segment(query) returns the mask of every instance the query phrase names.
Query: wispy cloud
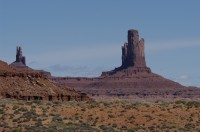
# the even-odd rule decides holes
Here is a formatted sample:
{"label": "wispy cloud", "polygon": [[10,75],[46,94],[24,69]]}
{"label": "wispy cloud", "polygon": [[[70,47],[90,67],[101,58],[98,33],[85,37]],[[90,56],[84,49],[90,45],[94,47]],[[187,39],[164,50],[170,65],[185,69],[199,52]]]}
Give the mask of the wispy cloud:
{"label": "wispy cloud", "polygon": [[193,76],[188,75],[184,74],[176,77],[169,77],[170,79],[180,83],[185,86],[195,86],[200,87],[200,82],[199,84],[200,80],[199,82],[200,78],[200,76],[193,75]]}
{"label": "wispy cloud", "polygon": [[181,80],[185,80],[189,78],[187,75],[182,75],[179,77]]}
{"label": "wispy cloud", "polygon": [[62,50],[58,51],[52,51],[53,49],[50,51],[46,51],[29,57],[29,60],[36,61],[40,64],[40,63],[44,65],[63,64],[67,65],[72,64],[70,63],[76,64],[76,62],[91,62],[95,60],[102,59],[102,60],[106,58],[111,58],[116,56],[120,57],[121,55],[121,50],[119,45],[109,45],[109,43],[106,47],[104,43],[104,45],[94,45],[89,47],[85,46],[74,47],[69,49],[70,48],[63,48]]}
{"label": "wispy cloud", "polygon": [[146,50],[151,52],[152,51],[157,51],[168,50],[180,48],[193,47],[200,46],[200,40],[182,40],[178,41],[168,41],[162,42],[164,41],[158,42],[159,41],[151,42],[147,42],[146,46]]}
{"label": "wispy cloud", "polygon": [[52,72],[54,76],[64,76],[79,77],[96,77],[101,75],[102,71],[103,71],[106,69],[101,67],[94,68],[83,66],[80,67],[76,66],[62,66],[58,64],[56,65],[54,65],[46,68],[46,70],[50,71]]}

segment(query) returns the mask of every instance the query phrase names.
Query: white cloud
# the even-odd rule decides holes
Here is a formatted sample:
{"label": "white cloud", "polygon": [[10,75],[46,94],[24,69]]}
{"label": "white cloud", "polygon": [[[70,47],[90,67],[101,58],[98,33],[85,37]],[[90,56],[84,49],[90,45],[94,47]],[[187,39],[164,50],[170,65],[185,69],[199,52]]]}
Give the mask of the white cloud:
{"label": "white cloud", "polygon": [[105,44],[103,45],[95,45],[88,47],[83,46],[75,47],[68,49],[67,48],[59,51],[46,51],[42,53],[38,53],[33,56],[31,56],[30,55],[29,60],[33,61],[37,61],[38,64],[48,65],[59,64],[63,64],[67,65],[72,64],[70,63],[76,64],[76,62],[82,62],[82,61],[90,63],[95,60],[102,59],[102,60],[104,59],[113,57],[118,56],[120,57],[121,55],[121,50],[119,45],[114,45],[110,44],[106,45]]}
{"label": "white cloud", "polygon": [[64,76],[79,77],[96,77],[101,75],[102,71],[105,71],[106,69],[101,67],[93,68],[85,66],[79,66],[81,67],[75,66],[64,66],[57,64],[58,65],[53,65],[49,67],[45,68],[45,70],[47,70],[51,72],[53,76]]}
{"label": "white cloud", "polygon": [[149,51],[158,51],[167,50],[180,48],[193,47],[200,46],[200,40],[184,40],[186,41],[180,40],[182,41],[167,41],[163,42],[165,41],[157,42],[159,41],[151,42],[147,42],[146,40],[146,50]]}
{"label": "white cloud", "polygon": [[182,75],[179,77],[181,80],[185,80],[189,78],[187,75]]}

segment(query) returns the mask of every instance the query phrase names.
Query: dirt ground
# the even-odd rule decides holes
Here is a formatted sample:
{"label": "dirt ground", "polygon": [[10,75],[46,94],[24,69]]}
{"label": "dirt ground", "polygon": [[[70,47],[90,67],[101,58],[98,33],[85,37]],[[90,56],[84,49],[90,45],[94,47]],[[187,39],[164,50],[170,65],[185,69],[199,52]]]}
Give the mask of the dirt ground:
{"label": "dirt ground", "polygon": [[200,102],[194,101],[185,101],[181,100],[174,102],[164,102],[148,103],[134,102],[122,101],[122,100],[106,102],[107,101],[98,101],[78,102],[72,101],[63,103],[59,102],[35,101],[30,102],[13,100],[7,99],[0,99],[0,131],[14,131],[18,132],[23,131],[53,131],[51,132],[60,131],[110,131],[108,132],[117,131],[126,131],[130,132],[137,131],[200,131]]}

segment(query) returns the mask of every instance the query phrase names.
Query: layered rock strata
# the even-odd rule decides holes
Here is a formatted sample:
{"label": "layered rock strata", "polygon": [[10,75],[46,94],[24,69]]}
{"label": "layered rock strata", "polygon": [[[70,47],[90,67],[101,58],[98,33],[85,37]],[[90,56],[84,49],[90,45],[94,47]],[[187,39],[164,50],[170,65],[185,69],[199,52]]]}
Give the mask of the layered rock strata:
{"label": "layered rock strata", "polygon": [[49,79],[45,76],[39,72],[31,71],[30,70],[26,71],[20,70],[20,71],[15,69],[11,67],[6,63],[2,61],[0,61],[0,98],[9,98],[25,100],[39,100],[60,101],[67,101],[74,100],[78,101],[89,100],[88,96],[87,95],[83,93],[77,92],[74,90],[66,88],[61,88],[57,86]]}
{"label": "layered rock strata", "polygon": [[132,29],[128,31],[128,41],[122,47],[122,65],[114,70],[102,73],[100,77],[93,78],[89,78],[77,77],[76,78],[70,77],[54,77],[53,80],[57,83],[55,84],[62,87],[67,86],[88,94],[89,95],[95,97],[103,97],[105,96],[110,97],[114,97],[135,98],[139,97],[140,98],[145,98],[149,97],[154,98],[161,98],[159,97],[166,98],[200,98],[200,90],[196,88],[189,88],[182,85],[176,82],[172,81],[152,72],[150,68],[146,66],[145,55],[145,42],[143,38],[139,40],[139,34],[137,30]]}
{"label": "layered rock strata", "polygon": [[123,46],[122,47],[122,64],[120,67],[116,68],[115,69],[111,71],[105,72],[102,73],[102,76],[133,76],[138,73],[151,73],[151,69],[150,68],[146,66],[145,55],[145,46],[144,39],[139,39],[139,34],[137,30],[131,29],[132,30],[128,30],[128,42],[125,42]]}

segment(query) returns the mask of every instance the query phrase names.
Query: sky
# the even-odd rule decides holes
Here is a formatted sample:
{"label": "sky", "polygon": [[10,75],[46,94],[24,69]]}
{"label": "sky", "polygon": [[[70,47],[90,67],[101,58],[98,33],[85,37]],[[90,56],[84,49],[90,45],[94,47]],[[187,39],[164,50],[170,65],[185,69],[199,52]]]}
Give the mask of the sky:
{"label": "sky", "polygon": [[200,51],[200,15],[199,0],[170,0],[166,1],[154,0],[149,1],[145,0],[95,0],[15,0],[0,0],[0,60],[6,61],[7,63],[11,63],[15,60],[16,46],[21,46],[23,50],[23,55],[26,56],[27,65],[32,68],[37,69],[42,69],[50,71],[55,76],[86,76],[90,77],[99,76],[101,72],[113,69],[121,65],[121,47],[127,40],[127,31],[130,29],[137,29],[141,38],[145,38],[145,51],[147,64],[153,72],[180,83],[187,86],[196,86],[200,87]]}

